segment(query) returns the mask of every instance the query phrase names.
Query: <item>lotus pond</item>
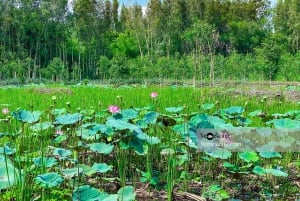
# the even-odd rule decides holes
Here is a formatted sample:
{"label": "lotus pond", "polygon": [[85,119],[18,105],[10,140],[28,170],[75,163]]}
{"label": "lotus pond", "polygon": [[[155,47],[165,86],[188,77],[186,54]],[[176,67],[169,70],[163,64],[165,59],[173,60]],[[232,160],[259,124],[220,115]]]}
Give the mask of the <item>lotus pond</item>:
{"label": "lotus pond", "polygon": [[[106,86],[31,86],[27,87],[8,87],[0,89],[0,102],[1,106],[0,123],[0,201],[38,200],[109,201],[120,200],[124,201],[137,200],[227,200],[235,201],[242,200],[300,200],[300,153],[296,150],[285,151],[263,150],[233,151],[225,147],[202,151],[199,147],[199,129],[219,129],[223,130],[239,128],[260,129],[260,134],[267,135],[274,129],[288,129],[296,132],[300,130],[300,100],[291,100],[282,93],[274,95],[266,94],[254,96],[233,93],[233,89],[218,87],[213,88],[171,87],[133,87],[125,86],[117,88]],[[273,147],[280,146],[285,148],[299,146],[299,139],[287,136],[284,142],[273,142]],[[277,88],[281,93],[287,88]]]}

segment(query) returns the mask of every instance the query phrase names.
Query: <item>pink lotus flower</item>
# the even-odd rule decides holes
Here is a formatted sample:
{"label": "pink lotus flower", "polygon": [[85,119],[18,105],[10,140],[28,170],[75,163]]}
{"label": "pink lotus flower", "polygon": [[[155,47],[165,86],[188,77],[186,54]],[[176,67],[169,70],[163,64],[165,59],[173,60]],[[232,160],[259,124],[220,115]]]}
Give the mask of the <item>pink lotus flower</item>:
{"label": "pink lotus flower", "polygon": [[62,135],[63,133],[63,131],[59,129],[60,130],[56,130],[56,135]]}
{"label": "pink lotus flower", "polygon": [[2,113],[6,115],[10,112],[8,108],[3,108],[2,111]]}
{"label": "pink lotus flower", "polygon": [[114,105],[110,105],[112,106],[109,106],[108,110],[109,108],[109,112],[113,113],[111,114],[118,113],[120,111],[119,107]]}
{"label": "pink lotus flower", "polygon": [[153,92],[149,95],[152,96],[150,97],[154,99],[158,97],[158,93],[157,92]]}

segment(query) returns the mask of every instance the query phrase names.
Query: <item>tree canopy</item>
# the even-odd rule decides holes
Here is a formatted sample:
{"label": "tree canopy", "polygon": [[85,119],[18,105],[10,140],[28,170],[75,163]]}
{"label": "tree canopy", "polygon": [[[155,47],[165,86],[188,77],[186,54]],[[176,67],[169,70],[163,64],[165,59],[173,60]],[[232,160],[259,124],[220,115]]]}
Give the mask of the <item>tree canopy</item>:
{"label": "tree canopy", "polygon": [[[300,80],[300,67],[295,58],[299,57],[300,17],[300,2],[296,0],[279,0],[273,9],[268,0],[149,0],[145,8],[138,4],[128,5],[121,4],[116,0],[76,0],[72,1],[64,0],[2,0],[0,4],[0,78],[26,81],[47,79],[53,81],[91,79],[126,78],[154,78],[163,77],[179,79],[240,79],[242,71],[244,79],[271,79]],[[291,75],[288,71],[296,73]]]}

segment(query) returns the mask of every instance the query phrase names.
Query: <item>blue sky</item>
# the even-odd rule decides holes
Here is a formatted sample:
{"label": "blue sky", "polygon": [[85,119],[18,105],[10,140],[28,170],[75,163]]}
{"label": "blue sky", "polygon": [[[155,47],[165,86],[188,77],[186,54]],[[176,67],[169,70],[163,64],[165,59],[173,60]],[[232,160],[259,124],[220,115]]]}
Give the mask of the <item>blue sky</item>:
{"label": "blue sky", "polygon": [[[125,5],[131,5],[135,3],[137,3],[143,6],[145,6],[147,4],[148,0],[119,0],[121,6],[124,2]],[[272,3],[273,4],[278,0],[270,0]]]}
{"label": "blue sky", "polygon": [[140,5],[145,6],[147,4],[148,0],[119,0],[119,4],[122,5],[123,4],[127,5],[131,5],[137,3]]}

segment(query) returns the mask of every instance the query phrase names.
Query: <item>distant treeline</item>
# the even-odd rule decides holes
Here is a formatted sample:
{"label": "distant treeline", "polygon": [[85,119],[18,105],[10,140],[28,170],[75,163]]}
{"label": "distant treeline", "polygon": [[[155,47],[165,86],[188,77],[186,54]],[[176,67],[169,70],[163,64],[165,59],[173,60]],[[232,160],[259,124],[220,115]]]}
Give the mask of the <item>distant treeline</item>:
{"label": "distant treeline", "polygon": [[128,6],[119,4],[118,0],[76,0],[72,1],[64,0],[1,0],[0,5],[0,80],[17,80],[21,82],[42,80],[61,81],[76,81],[84,79],[154,78],[191,79],[213,82],[217,80],[285,80],[289,81],[300,80],[300,23],[300,0],[278,0],[276,7],[272,8],[268,0],[149,0],[146,9],[137,4]]}

